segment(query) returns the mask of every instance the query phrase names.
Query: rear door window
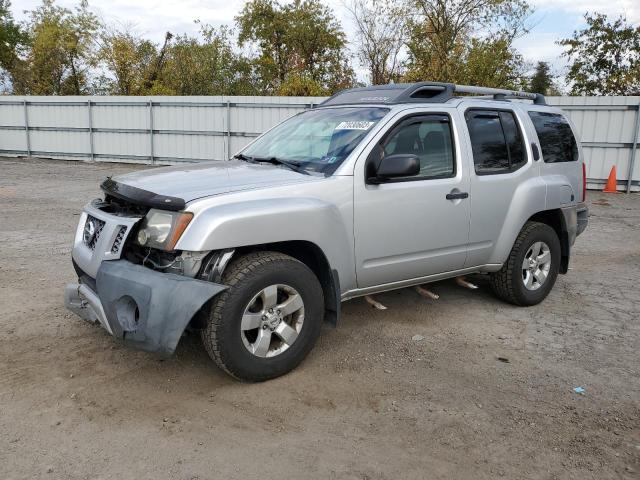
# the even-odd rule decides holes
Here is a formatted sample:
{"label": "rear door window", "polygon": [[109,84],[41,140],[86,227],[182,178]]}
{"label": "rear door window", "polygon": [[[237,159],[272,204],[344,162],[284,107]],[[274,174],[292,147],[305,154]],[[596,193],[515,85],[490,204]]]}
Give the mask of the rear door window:
{"label": "rear door window", "polygon": [[507,111],[477,110],[471,109],[466,112],[466,119],[471,141],[475,170],[478,175],[509,173],[519,168],[526,163],[526,155],[522,136],[513,112]]}
{"label": "rear door window", "polygon": [[543,159],[545,163],[557,163],[574,161],[578,160],[578,154],[577,143],[570,126],[564,115],[551,113],[534,111],[528,112],[537,134],[540,144]]}

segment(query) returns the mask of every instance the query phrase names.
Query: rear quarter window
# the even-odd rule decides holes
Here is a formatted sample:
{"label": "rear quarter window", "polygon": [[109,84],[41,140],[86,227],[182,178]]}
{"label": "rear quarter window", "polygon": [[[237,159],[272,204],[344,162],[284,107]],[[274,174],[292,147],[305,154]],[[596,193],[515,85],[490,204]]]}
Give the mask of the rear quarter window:
{"label": "rear quarter window", "polygon": [[558,163],[576,161],[578,160],[578,152],[577,143],[570,126],[564,115],[559,114],[533,111],[529,111],[528,114],[532,121],[539,140],[543,158],[545,163]]}

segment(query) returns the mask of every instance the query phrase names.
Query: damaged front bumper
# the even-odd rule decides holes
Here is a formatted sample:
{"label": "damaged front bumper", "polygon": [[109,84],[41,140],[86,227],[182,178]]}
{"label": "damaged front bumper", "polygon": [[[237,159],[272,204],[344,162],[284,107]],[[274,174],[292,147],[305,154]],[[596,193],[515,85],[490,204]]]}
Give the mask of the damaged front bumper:
{"label": "damaged front bumper", "polygon": [[128,345],[148,351],[169,354],[173,353],[182,334],[190,321],[206,302],[227,288],[226,286],[169,273],[163,273],[123,260],[114,260],[101,263],[96,275],[95,288],[87,283],[78,283],[67,285],[65,292],[65,304],[67,308],[89,322],[99,322],[108,332]]}

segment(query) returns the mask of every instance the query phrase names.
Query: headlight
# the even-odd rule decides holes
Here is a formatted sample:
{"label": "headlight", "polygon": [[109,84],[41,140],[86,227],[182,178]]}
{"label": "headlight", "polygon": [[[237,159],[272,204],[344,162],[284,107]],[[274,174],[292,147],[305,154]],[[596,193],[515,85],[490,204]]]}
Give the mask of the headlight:
{"label": "headlight", "polygon": [[142,246],[160,249],[167,251],[172,251],[183,233],[193,217],[193,213],[169,212],[155,209],[151,209],[143,220],[137,235],[137,243]]}

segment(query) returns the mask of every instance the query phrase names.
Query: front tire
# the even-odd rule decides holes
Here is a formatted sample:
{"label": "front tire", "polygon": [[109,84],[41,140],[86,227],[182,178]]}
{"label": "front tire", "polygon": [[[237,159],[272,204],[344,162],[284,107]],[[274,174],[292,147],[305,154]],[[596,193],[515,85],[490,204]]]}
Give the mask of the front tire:
{"label": "front tire", "polygon": [[207,323],[201,334],[204,346],[210,356],[221,369],[237,379],[248,381],[263,381],[283,375],[297,366],[306,356],[313,347],[319,335],[324,312],[323,290],[315,274],[303,263],[291,257],[278,252],[254,252],[233,260],[225,271],[222,282],[230,287],[217,297],[211,307]]}
{"label": "front tire", "polygon": [[491,275],[491,282],[494,293],[502,300],[520,306],[531,306],[539,303],[545,299],[553,287],[557,278],[561,257],[561,248],[559,239],[554,229],[545,224],[537,222],[527,222],[522,229],[516,240],[508,258],[501,270]]}

